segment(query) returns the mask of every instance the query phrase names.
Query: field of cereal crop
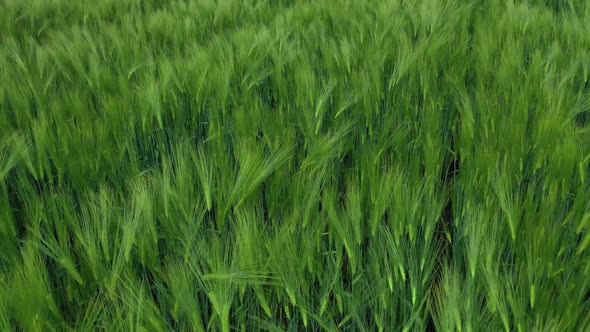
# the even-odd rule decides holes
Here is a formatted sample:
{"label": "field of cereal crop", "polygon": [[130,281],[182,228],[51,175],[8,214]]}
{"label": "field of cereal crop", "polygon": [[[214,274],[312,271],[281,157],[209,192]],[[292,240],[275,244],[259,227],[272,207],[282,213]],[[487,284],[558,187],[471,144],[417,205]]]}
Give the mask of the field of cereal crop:
{"label": "field of cereal crop", "polygon": [[106,0],[88,1],[44,0],[0,0],[0,331],[375,331],[590,331],[590,2],[582,0],[240,0]]}

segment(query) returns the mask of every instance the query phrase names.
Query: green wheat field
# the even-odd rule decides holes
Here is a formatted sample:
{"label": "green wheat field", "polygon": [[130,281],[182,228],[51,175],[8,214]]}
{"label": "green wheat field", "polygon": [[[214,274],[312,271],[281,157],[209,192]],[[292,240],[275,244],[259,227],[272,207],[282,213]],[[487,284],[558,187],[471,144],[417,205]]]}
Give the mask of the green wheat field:
{"label": "green wheat field", "polygon": [[532,332],[590,331],[590,1],[580,0],[113,0],[0,0],[0,331],[479,331]]}

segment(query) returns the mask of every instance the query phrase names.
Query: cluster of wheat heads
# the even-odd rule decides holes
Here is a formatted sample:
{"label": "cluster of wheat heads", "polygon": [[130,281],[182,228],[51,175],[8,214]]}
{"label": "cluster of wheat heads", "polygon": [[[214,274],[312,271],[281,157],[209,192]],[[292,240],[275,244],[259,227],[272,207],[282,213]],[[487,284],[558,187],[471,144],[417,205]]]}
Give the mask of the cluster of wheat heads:
{"label": "cluster of wheat heads", "polygon": [[590,324],[590,8],[586,1],[450,0],[249,0],[100,0],[92,2],[59,0],[1,0],[0,9],[0,330],[36,331],[508,331],[588,331]]}

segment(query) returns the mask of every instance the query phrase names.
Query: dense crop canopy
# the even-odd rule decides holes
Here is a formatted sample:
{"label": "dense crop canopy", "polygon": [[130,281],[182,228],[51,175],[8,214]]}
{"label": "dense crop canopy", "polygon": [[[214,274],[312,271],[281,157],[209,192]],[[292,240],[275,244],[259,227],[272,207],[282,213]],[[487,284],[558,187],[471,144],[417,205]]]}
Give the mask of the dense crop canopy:
{"label": "dense crop canopy", "polygon": [[0,330],[38,331],[446,331],[589,331],[590,321],[590,3],[582,0],[336,0],[332,1],[280,0],[108,0],[86,1],[46,0],[0,0]]}

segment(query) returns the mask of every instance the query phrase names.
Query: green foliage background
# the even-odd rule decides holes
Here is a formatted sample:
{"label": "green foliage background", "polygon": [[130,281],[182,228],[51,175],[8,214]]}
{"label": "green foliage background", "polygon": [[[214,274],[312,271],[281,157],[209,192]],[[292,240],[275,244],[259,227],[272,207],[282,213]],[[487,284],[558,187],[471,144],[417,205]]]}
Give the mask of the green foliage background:
{"label": "green foliage background", "polygon": [[1,0],[0,9],[0,330],[51,331],[224,331],[347,331],[590,331],[590,5],[587,1],[433,0],[275,0],[102,0],[89,2],[58,0]]}

